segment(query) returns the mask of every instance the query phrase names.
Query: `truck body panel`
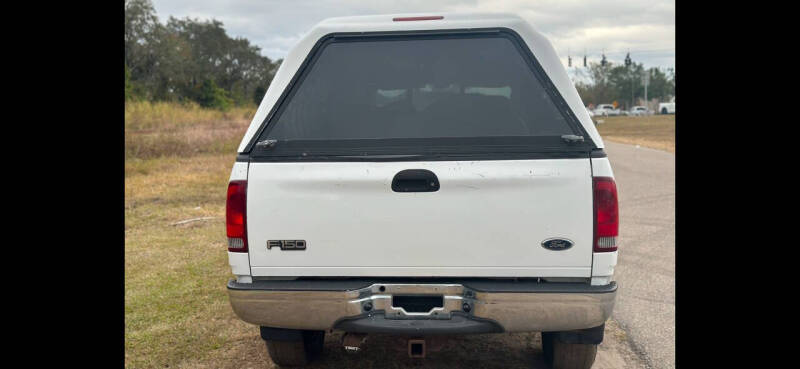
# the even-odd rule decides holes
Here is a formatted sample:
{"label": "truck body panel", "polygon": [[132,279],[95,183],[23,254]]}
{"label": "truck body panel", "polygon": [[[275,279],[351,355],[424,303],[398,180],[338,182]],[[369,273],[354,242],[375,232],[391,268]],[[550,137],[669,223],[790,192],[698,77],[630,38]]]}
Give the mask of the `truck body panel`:
{"label": "truck body panel", "polygon": [[[251,163],[249,172],[248,221],[250,260],[254,275],[295,276],[358,276],[381,275],[414,276],[558,276],[589,277],[592,260],[592,185],[590,164],[588,158],[545,160],[330,163]],[[428,169],[438,176],[441,188],[435,192],[397,193],[391,189],[392,178],[404,169]],[[306,240],[306,250],[267,249],[268,240]],[[541,242],[556,237],[571,240],[575,244],[567,250],[554,251],[543,248]]]}

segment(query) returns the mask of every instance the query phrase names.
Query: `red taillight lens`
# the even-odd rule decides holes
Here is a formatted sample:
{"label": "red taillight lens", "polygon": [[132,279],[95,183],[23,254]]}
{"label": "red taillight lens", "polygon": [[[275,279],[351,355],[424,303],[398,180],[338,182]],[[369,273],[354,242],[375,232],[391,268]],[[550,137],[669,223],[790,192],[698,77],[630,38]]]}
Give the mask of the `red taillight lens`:
{"label": "red taillight lens", "polygon": [[399,17],[393,18],[393,21],[414,21],[433,20],[439,20],[443,19],[443,16],[419,16],[417,17]]}
{"label": "red taillight lens", "polygon": [[593,250],[596,252],[609,252],[617,250],[617,241],[619,222],[617,190],[614,179],[610,177],[593,177],[594,183],[595,233]]}
{"label": "red taillight lens", "polygon": [[247,180],[235,180],[230,182],[227,190],[226,213],[226,223],[228,242],[228,250],[234,252],[248,252],[246,229],[246,198]]}

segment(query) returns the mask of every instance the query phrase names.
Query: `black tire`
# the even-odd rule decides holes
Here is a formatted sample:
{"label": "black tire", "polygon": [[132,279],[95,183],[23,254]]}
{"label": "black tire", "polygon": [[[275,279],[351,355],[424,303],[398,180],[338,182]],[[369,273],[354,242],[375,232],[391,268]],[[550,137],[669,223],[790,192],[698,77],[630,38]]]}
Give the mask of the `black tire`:
{"label": "black tire", "polygon": [[554,333],[550,332],[542,332],[541,334],[543,354],[544,360],[548,366],[552,366],[553,360],[553,347]]}
{"label": "black tire", "polygon": [[590,369],[595,361],[597,350],[597,345],[593,344],[569,344],[554,340],[553,343],[553,354],[552,369]]}
{"label": "black tire", "polygon": [[661,110],[661,114],[668,114],[667,108],[662,108]]}
{"label": "black tire", "polygon": [[304,340],[306,348],[310,356],[311,361],[312,360],[317,358],[322,355],[324,343],[325,331],[304,331]]}
{"label": "black tire", "polygon": [[555,338],[555,332],[542,332],[542,346],[544,359],[548,366],[554,369],[590,369],[595,360],[597,351],[597,345],[593,344],[570,344],[561,342]]}
{"label": "black tire", "polygon": [[270,357],[275,364],[282,367],[289,367],[302,366],[306,365],[322,353],[324,341],[324,331],[303,331],[303,341],[279,341],[267,340],[266,344]]}

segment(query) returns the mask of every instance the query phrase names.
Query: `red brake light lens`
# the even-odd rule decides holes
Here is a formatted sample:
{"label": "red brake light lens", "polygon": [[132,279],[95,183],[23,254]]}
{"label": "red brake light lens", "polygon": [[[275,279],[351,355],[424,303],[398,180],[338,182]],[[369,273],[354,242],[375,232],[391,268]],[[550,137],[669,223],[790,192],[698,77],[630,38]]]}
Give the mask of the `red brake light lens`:
{"label": "red brake light lens", "polygon": [[248,252],[246,229],[246,198],[247,180],[235,180],[230,182],[227,190],[226,213],[226,223],[228,242],[228,250],[232,252]]}
{"label": "red brake light lens", "polygon": [[433,20],[439,20],[443,19],[443,16],[419,16],[417,17],[399,17],[393,18],[393,21],[414,21]]}
{"label": "red brake light lens", "polygon": [[595,233],[593,250],[596,252],[609,252],[616,251],[618,247],[617,240],[619,225],[618,203],[617,190],[614,179],[610,177],[593,177],[595,218]]}

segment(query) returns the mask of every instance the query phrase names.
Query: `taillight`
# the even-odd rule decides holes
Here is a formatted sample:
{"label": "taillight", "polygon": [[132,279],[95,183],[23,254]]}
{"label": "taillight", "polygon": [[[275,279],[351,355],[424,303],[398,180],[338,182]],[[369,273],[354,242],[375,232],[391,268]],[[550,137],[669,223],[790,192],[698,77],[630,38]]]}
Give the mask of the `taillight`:
{"label": "taillight", "polygon": [[247,180],[235,180],[230,182],[227,190],[226,213],[226,223],[228,243],[228,250],[232,252],[248,252],[246,229],[246,196]]}
{"label": "taillight", "polygon": [[617,250],[617,240],[619,224],[618,203],[616,184],[613,178],[609,177],[593,177],[595,220],[595,228],[594,245],[593,250],[596,252],[609,252]]}

